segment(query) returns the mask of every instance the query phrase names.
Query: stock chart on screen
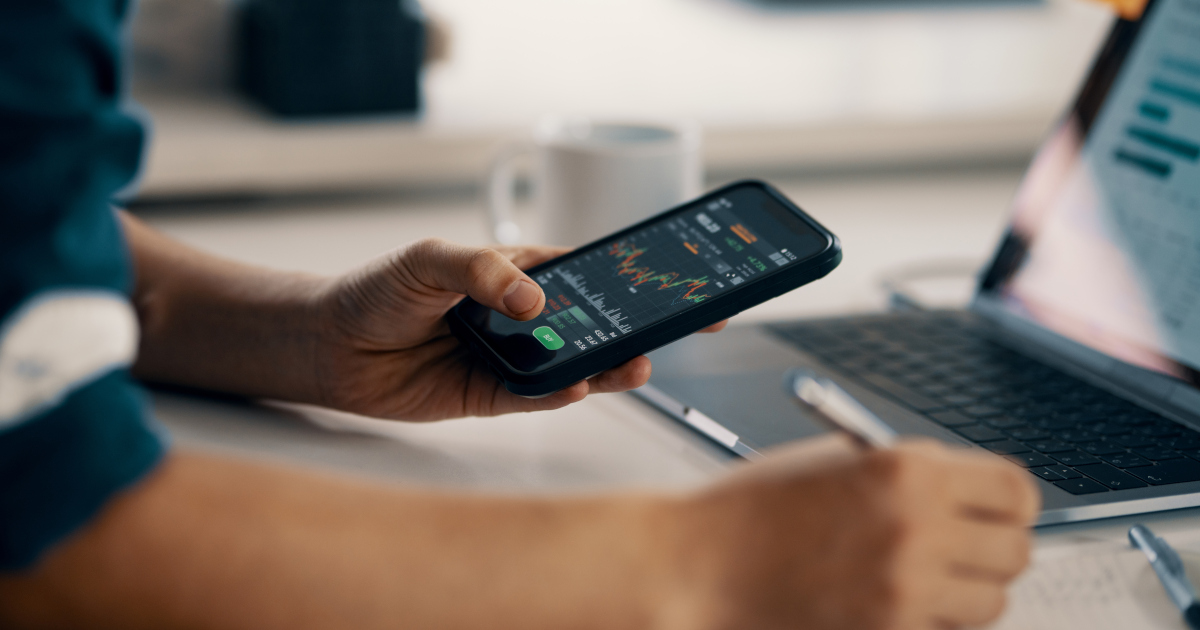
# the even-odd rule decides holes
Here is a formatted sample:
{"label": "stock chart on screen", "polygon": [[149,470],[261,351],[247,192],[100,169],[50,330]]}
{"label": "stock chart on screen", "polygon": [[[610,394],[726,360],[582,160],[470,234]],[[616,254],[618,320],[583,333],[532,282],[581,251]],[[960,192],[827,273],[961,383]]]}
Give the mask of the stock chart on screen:
{"label": "stock chart on screen", "polygon": [[777,247],[734,210],[736,200],[722,197],[591,249],[559,265],[538,273],[535,278],[548,297],[542,316],[524,325],[537,329],[535,336],[548,348],[564,348],[567,354],[585,351],[680,312],[798,259],[795,252],[786,247]]}

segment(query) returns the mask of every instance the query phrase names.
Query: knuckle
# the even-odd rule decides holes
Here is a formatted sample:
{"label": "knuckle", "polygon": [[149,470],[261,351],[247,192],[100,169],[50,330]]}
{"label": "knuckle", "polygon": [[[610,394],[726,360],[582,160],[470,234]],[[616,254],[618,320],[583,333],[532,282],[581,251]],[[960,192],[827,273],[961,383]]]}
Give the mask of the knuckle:
{"label": "knuckle", "polygon": [[394,267],[405,267],[416,270],[427,269],[429,265],[439,265],[439,259],[447,243],[442,239],[431,237],[427,237],[412,242],[398,250],[391,258],[390,264]]}
{"label": "knuckle", "polygon": [[477,283],[483,280],[493,273],[499,267],[508,261],[501,253],[495,250],[486,248],[481,248],[474,251],[469,258],[467,265],[467,272],[469,280],[473,283]]}
{"label": "knuckle", "polygon": [[902,619],[906,616],[906,612],[917,605],[919,596],[912,580],[904,579],[899,575],[894,575],[883,583],[877,596],[876,617],[877,627],[888,628],[894,627]]}
{"label": "knuckle", "polygon": [[921,521],[909,511],[900,506],[887,511],[879,520],[880,530],[880,548],[884,555],[893,563],[904,563],[911,554],[910,550],[917,546],[921,533]]}
{"label": "knuckle", "polygon": [[869,490],[876,499],[870,503],[877,513],[875,517],[880,528],[884,548],[893,553],[910,546],[919,532],[920,524],[919,514],[915,509],[919,502],[915,496],[917,489],[912,480],[917,474],[916,469],[919,465],[913,457],[897,451],[881,451],[872,455],[867,463]]}
{"label": "knuckle", "polygon": [[929,466],[927,458],[918,452],[905,450],[894,449],[885,451],[880,451],[871,454],[871,463],[873,471],[879,478],[878,480],[891,489],[903,491],[912,488],[924,478]]}
{"label": "knuckle", "polygon": [[435,237],[425,237],[413,242],[408,248],[410,251],[424,253],[431,253],[443,247],[447,242],[443,239]]}
{"label": "knuckle", "polygon": [[869,473],[879,481],[891,484],[899,480],[903,473],[903,469],[906,465],[903,452],[896,450],[873,451],[868,457],[867,466]]}
{"label": "knuckle", "polygon": [[1032,481],[1025,473],[1023,469],[1005,465],[1003,478],[1014,504],[1014,513],[1024,522],[1030,522],[1034,520],[1040,510],[1040,495]]}

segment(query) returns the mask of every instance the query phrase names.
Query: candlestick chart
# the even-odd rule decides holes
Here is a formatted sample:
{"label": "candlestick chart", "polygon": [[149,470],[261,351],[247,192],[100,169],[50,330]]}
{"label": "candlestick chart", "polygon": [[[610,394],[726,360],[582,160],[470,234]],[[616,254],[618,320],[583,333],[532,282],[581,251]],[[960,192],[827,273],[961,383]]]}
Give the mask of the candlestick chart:
{"label": "candlestick chart", "polygon": [[683,302],[694,304],[700,303],[710,296],[705,289],[711,281],[708,275],[687,277],[679,271],[664,271],[657,269],[643,257],[650,249],[625,241],[619,241],[611,245],[607,254],[617,261],[614,267],[614,276],[626,279],[634,288],[646,285],[651,289],[669,292],[672,296],[671,305]]}

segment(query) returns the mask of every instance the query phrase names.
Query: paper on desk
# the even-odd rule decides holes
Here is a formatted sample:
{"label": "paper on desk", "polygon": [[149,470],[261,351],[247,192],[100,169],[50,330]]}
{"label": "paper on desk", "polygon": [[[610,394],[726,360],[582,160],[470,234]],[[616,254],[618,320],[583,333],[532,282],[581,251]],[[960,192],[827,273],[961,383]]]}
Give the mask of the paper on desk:
{"label": "paper on desk", "polygon": [[[1145,557],[1140,551],[1111,542],[1081,544],[1064,553],[1035,557],[1032,567],[1012,586],[1008,607],[1004,617],[989,630],[1187,630],[1180,613],[1170,601]],[[1195,584],[1200,584],[1200,553],[1179,548],[1189,576]]]}

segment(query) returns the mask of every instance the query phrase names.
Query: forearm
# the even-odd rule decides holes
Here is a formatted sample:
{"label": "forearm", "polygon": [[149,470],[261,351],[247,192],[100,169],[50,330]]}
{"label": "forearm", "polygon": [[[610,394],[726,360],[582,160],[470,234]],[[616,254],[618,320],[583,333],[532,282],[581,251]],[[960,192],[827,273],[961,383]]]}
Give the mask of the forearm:
{"label": "forearm", "polygon": [[627,497],[562,501],[454,496],[358,484],[316,475],[195,455],[177,455],[138,489],[116,502],[89,528],[54,552],[30,576],[0,579],[0,627],[171,628],[359,628],[634,628],[654,625],[655,611],[670,599],[654,558],[665,551],[652,545],[667,513],[661,500]]}
{"label": "forearm", "polygon": [[323,278],[268,270],[223,260],[192,249],[151,230],[123,212],[120,217],[136,267],[134,299],[142,329],[140,347],[133,373],[144,379],[241,394],[320,403],[314,355],[322,331],[314,313],[317,294],[325,284]]}

